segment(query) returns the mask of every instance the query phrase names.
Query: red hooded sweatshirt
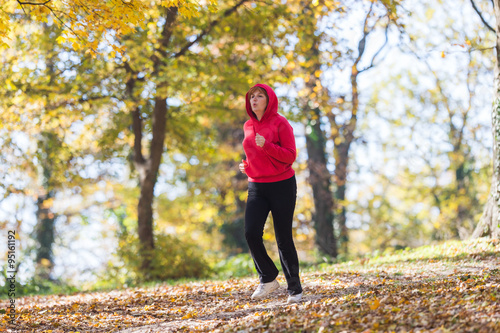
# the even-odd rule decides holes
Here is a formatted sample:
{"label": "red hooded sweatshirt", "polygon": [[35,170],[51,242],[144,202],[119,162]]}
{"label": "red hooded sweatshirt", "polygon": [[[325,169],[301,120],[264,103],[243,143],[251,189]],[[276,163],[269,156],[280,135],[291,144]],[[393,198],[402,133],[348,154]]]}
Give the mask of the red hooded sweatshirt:
{"label": "red hooded sweatshirt", "polygon": [[[266,110],[260,122],[251,108],[248,92],[246,95],[246,110],[251,119],[244,123],[244,134],[243,147],[247,158],[246,162],[248,166],[245,170],[250,182],[265,183],[282,181],[291,178],[295,173],[291,166],[296,158],[296,151],[295,140],[292,127],[288,122],[286,118],[278,114],[278,100],[276,95],[272,88],[264,84],[255,85],[266,90],[269,100]],[[263,147],[256,146],[255,138],[257,133],[265,138],[265,143]]]}

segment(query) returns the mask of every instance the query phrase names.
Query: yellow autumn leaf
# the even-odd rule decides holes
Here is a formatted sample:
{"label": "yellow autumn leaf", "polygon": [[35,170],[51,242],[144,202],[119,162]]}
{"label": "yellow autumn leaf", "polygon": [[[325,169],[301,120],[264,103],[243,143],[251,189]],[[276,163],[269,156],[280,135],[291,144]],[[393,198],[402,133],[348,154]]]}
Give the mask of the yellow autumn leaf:
{"label": "yellow autumn leaf", "polygon": [[60,36],[56,38],[57,43],[62,44],[66,41],[66,38],[64,36]]}
{"label": "yellow autumn leaf", "polygon": [[15,85],[14,85],[10,79],[6,79],[5,83],[8,89],[11,90],[15,90],[17,89]]}
{"label": "yellow autumn leaf", "polygon": [[380,305],[380,301],[376,298],[372,301],[368,301],[368,304],[371,310],[376,310]]}
{"label": "yellow autumn leaf", "polygon": [[72,45],[73,49],[76,51],[80,50],[81,49],[81,45],[77,42],[73,42]]}
{"label": "yellow autumn leaf", "polygon": [[191,312],[182,317],[182,319],[187,319],[191,318],[195,316],[196,312]]}
{"label": "yellow autumn leaf", "polygon": [[43,258],[40,260],[40,264],[45,267],[47,267],[51,266],[51,264],[50,260],[46,259],[47,258]]}

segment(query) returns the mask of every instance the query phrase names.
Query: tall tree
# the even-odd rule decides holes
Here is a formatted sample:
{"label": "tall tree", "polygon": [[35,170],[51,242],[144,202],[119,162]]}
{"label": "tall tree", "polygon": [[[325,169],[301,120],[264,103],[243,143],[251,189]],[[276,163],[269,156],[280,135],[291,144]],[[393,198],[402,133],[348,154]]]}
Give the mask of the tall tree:
{"label": "tall tree", "polygon": [[[178,7],[168,7],[160,11],[160,15],[152,14],[148,29],[141,31],[129,38],[124,39],[124,44],[130,47],[129,55],[131,59],[120,66],[124,72],[126,85],[124,98],[131,106],[130,113],[133,138],[133,163],[138,176],[140,191],[138,206],[138,233],[143,261],[142,266],[147,278],[151,262],[151,253],[154,249],[153,213],[154,190],[157,180],[158,173],[165,147],[165,136],[168,129],[167,120],[175,116],[175,108],[169,107],[167,97],[180,97],[177,84],[182,84],[183,77],[176,79],[170,75],[183,75],[177,71],[184,61],[192,62],[196,56],[188,56],[194,46],[198,45],[205,38],[227,17],[235,13],[248,0],[242,0],[228,5],[218,13],[191,22],[186,18],[179,18],[180,12]],[[154,85],[154,91],[148,93],[150,97],[146,100],[140,97],[147,87],[147,83]],[[150,134],[149,153],[145,155],[144,148]],[[159,27],[153,22],[158,19],[164,19],[164,23]],[[141,47],[145,47],[148,56],[142,54]]]}
{"label": "tall tree", "polygon": [[[303,120],[306,126],[306,137],[308,156],[309,181],[312,187],[315,204],[315,215],[316,241],[320,252],[337,257],[337,233],[342,252],[347,254],[348,234],[345,205],[349,161],[351,146],[354,140],[358,116],[362,108],[359,99],[358,81],[361,74],[377,65],[379,56],[386,43],[379,45],[379,50],[372,54],[365,56],[365,48],[370,34],[385,29],[387,42],[387,30],[396,16],[396,3],[389,1],[366,2],[362,1],[346,1],[328,6],[326,2],[319,5],[312,3],[305,5],[303,13],[299,14],[299,25],[304,27],[297,37],[294,56],[289,58],[298,66],[289,69],[299,92],[297,106],[303,113]],[[361,22],[361,36],[357,45],[351,45],[352,41],[344,39],[340,31],[345,28],[343,24],[354,25],[351,17],[359,17],[361,11],[364,18]],[[343,68],[350,68],[350,78],[348,83],[341,80]],[[333,181],[329,168],[329,155],[334,161]],[[333,144],[333,153],[328,155],[327,143]],[[334,88],[348,85],[349,89],[344,92]],[[338,78],[328,79],[333,71],[339,74]],[[338,228],[337,232],[333,230],[335,224]]]}
{"label": "tall tree", "polygon": [[484,235],[488,235],[493,238],[500,238],[500,188],[499,184],[500,174],[500,85],[500,0],[492,0],[495,20],[494,29],[488,24],[474,0],[471,0],[471,4],[480,17],[486,28],[496,33],[494,72],[494,98],[492,112],[493,149],[493,173],[491,181],[491,187],[489,197],[484,209],[483,214],[472,236],[476,238]]}
{"label": "tall tree", "polygon": [[[417,246],[433,240],[468,237],[472,232],[486,199],[489,158],[488,122],[484,118],[488,105],[492,61],[489,52],[481,52],[484,44],[489,44],[492,36],[481,31],[478,18],[471,21],[465,13],[473,11],[460,5],[456,10],[450,10],[451,1],[440,3],[416,3],[407,8],[412,13],[411,20],[405,21],[405,33],[401,39],[400,49],[395,49],[391,59],[396,58],[409,65],[389,74],[385,70],[377,73],[371,100],[369,104],[374,111],[371,117],[361,123],[370,142],[361,154],[367,155],[369,162],[364,162],[360,169],[368,170],[376,176],[375,180],[365,179],[357,184],[359,196],[352,204],[352,211],[357,211],[355,218],[369,228],[364,243],[372,248]],[[430,29],[436,33],[430,37],[426,29]],[[429,51],[435,49],[443,50],[442,53]],[[451,19],[442,20],[443,16]]]}
{"label": "tall tree", "polygon": [[[68,49],[62,47],[55,42],[63,30],[53,24],[37,22],[27,18],[15,22],[16,34],[12,36],[13,47],[2,52],[2,80],[7,83],[0,90],[2,113],[0,117],[0,128],[6,132],[11,145],[17,136],[27,146],[21,155],[25,161],[16,165],[10,165],[13,170],[20,169],[29,182],[20,189],[27,199],[33,198],[36,206],[36,223],[32,235],[36,242],[34,247],[36,268],[35,275],[45,278],[50,278],[54,262],[53,247],[56,236],[56,220],[67,212],[58,216],[54,209],[54,203],[63,191],[79,191],[89,182],[78,174],[84,171],[81,159],[91,154],[88,141],[72,142],[72,137],[79,135],[72,126],[82,121],[82,115],[78,112],[67,112],[87,103],[95,97],[90,92],[85,96],[78,96],[73,93],[84,82],[89,81],[87,62],[82,62]],[[75,76],[76,72],[85,73]],[[25,37],[27,32],[30,38]]]}
{"label": "tall tree", "polygon": [[[344,254],[348,254],[348,245],[349,239],[346,215],[346,205],[345,207],[349,159],[352,144],[355,139],[355,132],[357,128],[358,116],[361,110],[359,84],[359,75],[373,68],[377,65],[380,59],[378,57],[380,53],[386,45],[388,40],[388,30],[391,23],[391,16],[395,16],[395,10],[394,3],[384,9],[387,11],[380,14],[375,13],[374,9],[375,2],[372,2],[366,14],[362,29],[362,36],[358,43],[358,52],[351,65],[350,78],[350,101],[349,106],[345,106],[343,98],[339,98],[339,109],[343,111],[344,117],[347,111],[347,120],[344,122],[340,120],[339,114],[332,112],[327,114],[330,120],[331,130],[331,137],[334,143],[335,171],[335,176],[336,188],[335,195],[337,202],[337,219],[340,230],[339,241],[342,250]],[[377,30],[377,26],[385,24],[385,41],[371,57],[369,65],[362,65],[362,60],[366,60],[365,51],[369,35],[373,33]]]}
{"label": "tall tree", "polygon": [[306,27],[300,40],[304,45],[305,51],[302,55],[306,60],[306,71],[310,73],[306,77],[305,87],[307,91],[299,101],[299,106],[306,118],[306,144],[308,155],[307,163],[309,172],[309,182],[313,191],[315,211],[313,216],[316,235],[316,242],[319,252],[334,258],[338,257],[337,242],[334,229],[334,200],[331,187],[331,176],[327,166],[326,143],[326,138],[321,126],[321,115],[319,104],[315,107],[312,101],[316,95],[322,93],[320,77],[322,66],[320,47],[322,41],[325,37],[323,33],[318,33],[319,17],[316,12],[309,3],[304,9],[300,26]]}
{"label": "tall tree", "polygon": [[[244,237],[244,215],[247,177],[234,167],[245,158],[241,144],[243,137],[242,127],[248,116],[244,107],[245,94],[252,85],[262,82],[272,85],[284,80],[281,73],[273,69],[275,62],[268,59],[280,57],[285,53],[280,45],[284,32],[277,27],[287,20],[287,6],[278,3],[267,6],[258,6],[237,16],[228,17],[223,25],[217,26],[207,43],[202,45],[209,51],[209,56],[198,55],[204,62],[212,64],[203,68],[201,76],[217,78],[206,87],[208,95],[195,104],[191,104],[191,109],[196,115],[197,123],[188,126],[191,140],[177,152],[185,157],[177,161],[171,158],[177,170],[178,180],[187,186],[187,193],[179,195],[172,203],[162,199],[163,220],[189,233],[207,230],[212,237],[222,237],[222,249],[231,254],[242,253],[247,247]],[[214,250],[213,240],[208,240],[210,249]],[[172,207],[172,210],[165,211],[165,207]],[[270,22],[261,26],[262,21]],[[226,31],[230,25],[231,32]],[[173,207],[185,207],[180,209]]]}

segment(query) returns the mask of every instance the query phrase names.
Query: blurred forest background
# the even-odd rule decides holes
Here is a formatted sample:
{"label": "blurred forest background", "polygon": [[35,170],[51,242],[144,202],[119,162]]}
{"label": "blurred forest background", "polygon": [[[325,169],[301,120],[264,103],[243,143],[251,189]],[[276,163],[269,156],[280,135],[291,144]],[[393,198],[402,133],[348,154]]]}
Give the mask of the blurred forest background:
{"label": "blurred forest background", "polygon": [[[492,104],[494,100],[495,30],[494,0],[409,0],[217,1],[101,1],[107,8],[77,8],[81,2],[50,1],[44,5],[9,1],[0,6],[0,28],[3,45],[0,54],[0,239],[6,248],[8,230],[17,230],[16,260],[21,294],[63,288],[110,288],[150,281],[212,276],[222,278],[254,273],[243,231],[247,181],[237,168],[243,157],[243,124],[247,119],[244,97],[249,88],[258,82],[274,86],[280,101],[280,111],[293,125],[298,151],[295,168],[299,186],[294,225],[296,244],[304,267],[324,262],[343,261],[450,239],[466,239],[473,235],[489,197],[493,174]],[[272,226],[267,222],[265,242],[274,259],[278,260]],[[1,256],[2,274],[6,275],[6,256]]]}

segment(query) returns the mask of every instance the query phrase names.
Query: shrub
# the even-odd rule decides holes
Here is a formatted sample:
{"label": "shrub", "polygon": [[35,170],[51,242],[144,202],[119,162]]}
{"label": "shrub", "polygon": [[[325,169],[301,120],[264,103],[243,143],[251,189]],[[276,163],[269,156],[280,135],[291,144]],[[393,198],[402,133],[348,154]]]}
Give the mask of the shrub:
{"label": "shrub", "polygon": [[253,261],[249,254],[239,254],[219,261],[213,266],[213,270],[215,273],[215,277],[223,279],[226,279],[238,277],[242,277],[254,275],[256,273]]}
{"label": "shrub", "polygon": [[[16,298],[24,296],[35,295],[64,294],[69,294],[73,293],[78,292],[78,288],[67,283],[63,281],[57,280],[50,280],[44,279],[37,277],[31,277],[29,280],[22,284],[16,280],[15,285],[16,285],[14,293]],[[3,286],[0,286],[0,299],[7,299],[10,289],[10,285],[7,280],[7,276],[4,271],[2,273],[3,277],[6,282]]]}
{"label": "shrub", "polygon": [[141,265],[145,257],[139,255],[139,241],[135,235],[125,234],[120,236],[118,254],[123,261],[125,269],[132,274],[133,279],[137,282],[148,280],[163,281],[171,279],[192,278],[198,278],[210,275],[210,269],[200,249],[192,241],[178,238],[172,235],[160,234],[156,235],[155,240],[155,247],[151,254],[151,269],[147,272],[142,272]]}

